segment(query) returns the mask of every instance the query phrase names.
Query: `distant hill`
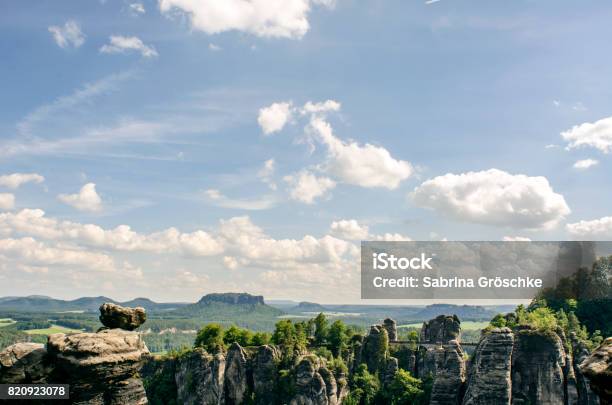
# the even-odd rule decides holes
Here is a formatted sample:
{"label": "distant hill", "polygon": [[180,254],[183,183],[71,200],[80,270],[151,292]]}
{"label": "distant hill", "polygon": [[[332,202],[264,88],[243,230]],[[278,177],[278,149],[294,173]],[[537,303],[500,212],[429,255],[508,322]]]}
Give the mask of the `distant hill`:
{"label": "distant hill", "polygon": [[145,298],[137,298],[133,300],[124,302],[119,302],[108,297],[103,296],[93,297],[83,297],[73,300],[62,300],[44,296],[28,296],[26,297],[4,297],[0,298],[0,310],[5,311],[34,312],[56,312],[73,311],[96,312],[103,303],[110,302],[125,306],[141,306],[150,311],[165,311],[183,306],[188,304],[174,303],[157,303]]}
{"label": "distant hill", "polygon": [[492,310],[487,309],[481,306],[462,305],[440,304],[432,304],[434,305],[429,305],[418,312],[414,316],[415,319],[426,320],[432,319],[441,314],[451,315],[456,314],[461,320],[489,320],[498,313]]}
{"label": "distant hill", "polygon": [[317,303],[309,302],[303,301],[305,302],[301,302],[296,306],[292,307],[289,312],[321,312],[328,311],[328,309],[322,305]]}

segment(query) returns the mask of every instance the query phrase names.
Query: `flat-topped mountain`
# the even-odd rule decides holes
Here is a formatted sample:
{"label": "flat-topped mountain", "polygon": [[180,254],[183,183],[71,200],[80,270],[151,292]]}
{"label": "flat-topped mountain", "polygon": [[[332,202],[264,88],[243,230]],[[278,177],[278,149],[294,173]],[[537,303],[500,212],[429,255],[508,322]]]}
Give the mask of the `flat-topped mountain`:
{"label": "flat-topped mountain", "polygon": [[205,305],[215,303],[221,303],[233,305],[265,305],[263,296],[256,296],[246,293],[213,293],[203,296],[197,303],[197,305]]}

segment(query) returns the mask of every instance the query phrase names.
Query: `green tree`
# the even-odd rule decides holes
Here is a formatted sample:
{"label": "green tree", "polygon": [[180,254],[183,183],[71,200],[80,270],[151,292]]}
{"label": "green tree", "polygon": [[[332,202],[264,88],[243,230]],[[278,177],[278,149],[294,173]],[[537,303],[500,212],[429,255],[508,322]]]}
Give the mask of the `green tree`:
{"label": "green tree", "polygon": [[501,314],[497,314],[490,322],[491,326],[499,328],[507,326],[506,325],[506,318]]}
{"label": "green tree", "polygon": [[346,325],[341,320],[337,320],[332,323],[329,329],[328,336],[329,347],[335,357],[341,356],[346,349],[349,337],[348,337]]}
{"label": "green tree", "polygon": [[223,340],[226,346],[228,346],[235,342],[244,347],[252,345],[253,333],[247,329],[239,328],[237,326],[233,325],[223,333]]}
{"label": "green tree", "polygon": [[357,369],[352,380],[350,397],[348,403],[363,405],[367,405],[372,404],[380,388],[380,383],[377,377],[369,372],[365,364],[361,364]]}
{"label": "green tree", "polygon": [[223,335],[223,329],[221,325],[216,323],[211,323],[199,330],[195,340],[195,347],[202,347],[207,351],[213,353],[223,350],[224,346]]}
{"label": "green tree", "polygon": [[329,323],[326,317],[323,313],[319,313],[314,319],[314,342],[318,345],[322,344],[326,342],[329,325]]}
{"label": "green tree", "polygon": [[419,403],[424,394],[421,380],[412,376],[409,372],[399,368],[391,383],[385,388],[383,396],[390,405],[411,405]]}
{"label": "green tree", "polygon": [[271,335],[270,333],[262,332],[257,332],[253,334],[252,341],[252,345],[255,346],[260,346],[265,345],[269,343],[271,339]]}

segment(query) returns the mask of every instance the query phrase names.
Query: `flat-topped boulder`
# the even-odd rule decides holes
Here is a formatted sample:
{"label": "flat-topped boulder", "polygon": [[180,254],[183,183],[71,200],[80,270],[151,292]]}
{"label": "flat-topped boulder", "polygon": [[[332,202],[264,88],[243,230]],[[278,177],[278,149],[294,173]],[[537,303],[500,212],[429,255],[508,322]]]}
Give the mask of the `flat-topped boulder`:
{"label": "flat-topped boulder", "polygon": [[112,303],[105,303],[100,306],[100,315],[99,319],[104,326],[113,329],[117,328],[131,331],[137,328],[146,321],[146,313],[144,308],[140,307],[133,308],[125,307]]}
{"label": "flat-topped boulder", "polygon": [[46,359],[46,350],[43,344],[31,343],[16,343],[0,351],[0,383],[4,384],[31,383],[42,383],[46,382],[47,378],[53,367]]}

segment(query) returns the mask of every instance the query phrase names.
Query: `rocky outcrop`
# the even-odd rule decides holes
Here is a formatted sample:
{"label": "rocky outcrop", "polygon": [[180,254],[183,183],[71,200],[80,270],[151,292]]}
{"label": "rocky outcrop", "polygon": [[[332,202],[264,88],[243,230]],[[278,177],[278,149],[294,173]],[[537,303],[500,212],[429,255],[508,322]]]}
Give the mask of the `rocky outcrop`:
{"label": "rocky outcrop", "polygon": [[0,383],[4,384],[29,383],[45,383],[48,377],[53,370],[53,366],[47,359],[47,353],[43,344],[29,343],[16,343],[6,348],[0,352]]}
{"label": "rocky outcrop", "polygon": [[563,404],[565,400],[564,389],[564,375],[563,370],[566,358],[565,351],[560,337],[555,332],[545,332],[529,329],[524,329],[516,331],[512,360],[512,404],[548,404],[552,405]]}
{"label": "rocky outcrop", "polygon": [[509,405],[511,401],[512,388],[511,373],[511,361],[514,342],[514,335],[509,328],[496,328],[484,333],[474,353],[466,391],[463,401],[463,405]]}
{"label": "rocky outcrop", "polygon": [[396,321],[390,318],[386,318],[383,322],[383,327],[387,332],[389,341],[397,341],[397,328]]}
{"label": "rocky outcrop", "polygon": [[573,366],[578,396],[578,405],[599,405],[599,397],[594,393],[589,384],[589,382],[582,372],[579,366],[589,357],[590,352],[585,342],[579,339],[573,331],[570,335],[570,339],[572,347],[573,361]]}
{"label": "rocky outcrop", "polygon": [[360,362],[366,364],[369,371],[373,373],[385,365],[386,353],[389,341],[386,329],[379,325],[372,325],[368,334],[364,339],[360,355]]}
{"label": "rocky outcrop", "polygon": [[118,328],[131,331],[136,329],[146,321],[146,313],[143,307],[130,308],[111,303],[104,303],[99,307],[100,313],[99,319],[105,327],[112,329]]}
{"label": "rocky outcrop", "polygon": [[249,383],[248,379],[249,373],[247,354],[243,348],[237,343],[233,343],[228,351],[226,359],[224,382],[225,398],[226,405],[235,405],[242,404],[246,399],[249,392]]}
{"label": "rocky outcrop", "polygon": [[199,348],[179,358],[177,362],[175,378],[177,389],[177,399],[179,403],[187,405],[219,405],[224,403],[224,391],[225,359],[222,353],[212,355]]}
{"label": "rocky outcrop", "polygon": [[340,404],[338,396],[338,385],[335,377],[331,371],[324,366],[321,366],[318,371],[322,378],[325,383],[326,390],[327,400],[328,405],[336,405]]}
{"label": "rocky outcrop", "polygon": [[430,400],[430,405],[441,405],[460,404],[463,395],[464,385],[466,378],[466,366],[464,353],[458,341],[452,340],[445,345],[437,349],[435,353],[436,365],[435,377]]}
{"label": "rocky outcrop", "polygon": [[612,404],[612,337],[609,337],[586,358],[579,366],[583,374],[587,377],[594,392],[599,396],[602,405]]}
{"label": "rocky outcrop", "polygon": [[423,324],[420,336],[420,343],[441,344],[446,344],[452,340],[460,342],[461,332],[460,319],[455,315],[450,316],[448,315],[441,315]]}
{"label": "rocky outcrop", "polygon": [[275,403],[276,399],[276,391],[278,376],[278,365],[281,356],[279,351],[275,346],[267,345],[259,347],[253,360],[252,370],[253,378],[253,388],[256,404],[266,405]]}
{"label": "rocky outcrop", "polygon": [[71,399],[76,403],[87,403],[91,402],[105,404],[121,403],[126,404],[146,404],[147,400],[142,381],[137,377],[144,358],[149,352],[141,337],[138,333],[115,329],[110,329],[95,333],[79,333],[70,335],[60,334],[49,335],[47,347],[49,359],[55,366],[55,381],[61,381],[70,384]]}
{"label": "rocky outcrop", "polygon": [[296,369],[296,395],[289,402],[290,405],[329,405],[326,383],[318,370],[317,360],[310,356],[302,359],[299,363]]}

